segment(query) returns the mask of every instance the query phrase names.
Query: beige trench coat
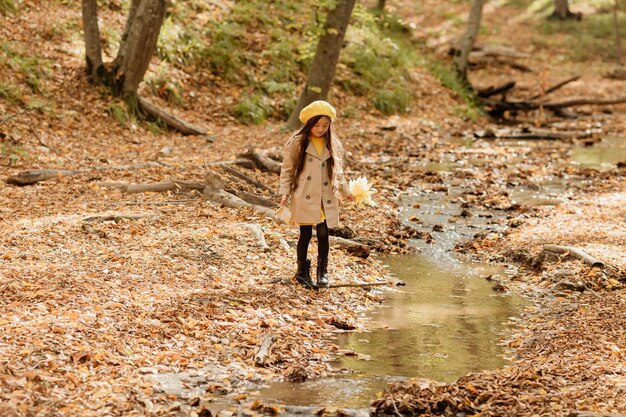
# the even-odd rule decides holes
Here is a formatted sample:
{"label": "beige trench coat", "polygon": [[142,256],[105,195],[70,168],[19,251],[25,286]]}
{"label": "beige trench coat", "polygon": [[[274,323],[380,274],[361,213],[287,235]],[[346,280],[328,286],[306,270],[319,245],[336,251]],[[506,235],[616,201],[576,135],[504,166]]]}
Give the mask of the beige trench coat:
{"label": "beige trench coat", "polygon": [[299,136],[293,136],[287,142],[284,149],[283,162],[281,168],[279,194],[290,196],[289,208],[291,212],[291,222],[298,224],[317,224],[321,222],[321,211],[323,207],[328,227],[339,227],[339,202],[336,194],[350,195],[342,170],[341,145],[337,138],[333,137],[334,165],[334,179],[329,178],[327,166],[328,160],[331,156],[328,149],[325,145],[322,154],[318,155],[314,146],[310,141],[306,150],[304,166],[297,181],[297,186],[291,196],[291,189],[294,178],[300,142],[304,139]]}

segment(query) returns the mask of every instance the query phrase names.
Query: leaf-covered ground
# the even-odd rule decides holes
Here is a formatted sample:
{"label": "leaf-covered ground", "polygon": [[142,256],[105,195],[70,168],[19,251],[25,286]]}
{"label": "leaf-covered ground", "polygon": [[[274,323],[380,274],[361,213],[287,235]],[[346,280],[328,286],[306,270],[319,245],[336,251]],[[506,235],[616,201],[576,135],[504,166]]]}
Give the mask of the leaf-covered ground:
{"label": "leaf-covered ground", "polygon": [[[220,173],[229,187],[277,199],[271,192],[257,189],[209,164],[234,159],[251,146],[276,155],[287,136],[276,122],[254,127],[238,125],[226,111],[214,108],[211,88],[196,90],[197,102],[179,115],[210,129],[211,139],[152,133],[143,124],[120,126],[111,119],[107,99],[84,80],[81,56],[66,53],[72,48],[54,36],[54,23],[78,17],[79,9],[51,6],[8,18],[0,17],[0,32],[21,51],[32,49],[50,61],[43,94],[24,97],[22,102],[0,100],[2,143],[23,149],[12,165],[0,168],[2,179],[26,169],[80,169],[86,172],[20,187],[0,182],[0,412],[6,416],[206,415],[210,400],[220,396],[239,401],[247,415],[282,411],[274,407],[247,403],[243,388],[274,378],[315,378],[330,372],[329,359],[347,353],[328,341],[328,336],[347,327],[362,328],[361,311],[384,298],[382,293],[350,287],[312,292],[293,283],[296,230],[251,211],[225,208],[207,201],[197,192],[131,194],[102,185],[107,182],[146,183],[174,180],[202,182],[208,170]],[[475,257],[518,266],[518,273],[498,280],[503,287],[522,291],[536,303],[517,320],[519,330],[506,342],[516,357],[506,369],[471,374],[443,387],[421,379],[393,387],[374,403],[377,413],[400,414],[566,415],[571,409],[626,412],[622,392],[625,386],[624,291],[626,256],[624,165],[599,170],[568,164],[572,141],[515,143],[472,138],[473,131],[491,126],[484,117],[469,123],[458,114],[463,102],[422,68],[413,73],[417,94],[412,114],[385,119],[355,98],[358,115],[338,118],[335,129],[345,139],[348,178],[364,175],[375,182],[377,208],[345,205],[342,223],[383,252],[404,252],[407,237],[433,239],[418,223],[403,226],[397,218],[397,197],[413,187],[444,196],[459,206],[458,222],[485,208],[491,211],[490,225],[457,250]],[[330,268],[333,283],[391,281],[376,259],[361,260],[333,247]],[[562,129],[598,129],[611,136],[624,133],[624,107],[609,106],[604,113],[590,107],[580,108],[578,118],[560,121]],[[482,85],[497,84],[510,75],[521,78],[529,94],[585,66],[555,67],[547,79],[501,67],[478,70],[475,81]],[[558,205],[536,208],[514,204],[511,187],[541,188],[552,177],[566,184]],[[582,80],[558,92],[557,97],[618,94],[625,86],[589,70]],[[539,255],[544,244],[576,246],[607,263],[600,271],[568,258],[545,260]],[[161,391],[158,375],[197,375],[187,381],[187,395]],[[276,191],[278,175],[238,167],[238,169]],[[254,357],[268,337],[274,337],[270,353],[261,367]],[[424,169],[424,165],[451,162],[467,166],[449,172]],[[485,14],[488,22],[505,21],[513,11],[505,7]],[[523,50],[524,39],[515,40],[512,24],[501,35]],[[262,227],[267,249],[254,237],[248,225]],[[139,219],[108,220],[91,217],[138,214]],[[430,38],[446,33],[433,17]],[[528,60],[545,72],[551,63],[539,58]],[[546,122],[545,114],[530,114],[530,124]],[[8,71],[8,79],[21,83],[22,71]],[[352,98],[338,93],[338,109]],[[149,163],[148,167],[119,169],[123,165]],[[602,134],[588,140],[591,147]]]}

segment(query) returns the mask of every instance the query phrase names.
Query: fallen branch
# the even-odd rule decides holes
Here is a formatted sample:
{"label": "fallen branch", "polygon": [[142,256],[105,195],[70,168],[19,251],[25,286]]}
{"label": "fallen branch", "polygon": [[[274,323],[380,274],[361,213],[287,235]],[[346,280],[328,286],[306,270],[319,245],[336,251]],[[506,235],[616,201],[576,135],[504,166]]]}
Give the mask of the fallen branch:
{"label": "fallen branch", "polygon": [[161,166],[170,166],[162,162],[156,161],[151,161],[151,162],[136,164],[121,165],[107,166],[98,166],[89,168],[89,169],[98,171],[117,170],[125,170],[138,169],[154,167]]}
{"label": "fallen branch", "polygon": [[43,181],[54,178],[58,179],[80,174],[87,171],[81,170],[54,170],[44,169],[42,170],[30,170],[21,172],[6,179],[5,182],[8,184],[21,186],[30,185]]}
{"label": "fallen branch", "polygon": [[256,167],[255,163],[249,159],[245,158],[247,159],[240,159],[221,161],[207,163],[204,165],[208,167],[213,166],[221,166],[222,164],[229,165],[239,165],[249,169],[255,169]]}
{"label": "fallen branch", "polygon": [[263,252],[268,252],[271,250],[266,242],[263,231],[261,227],[255,224],[247,223],[239,223],[236,225],[247,228],[251,231],[253,235],[257,240]]}
{"label": "fallen branch", "polygon": [[225,189],[225,191],[235,195],[245,201],[251,204],[271,208],[276,208],[280,205],[274,201],[265,198],[254,194],[243,191],[238,191],[230,189]]}
{"label": "fallen branch", "polygon": [[227,172],[243,180],[256,187],[268,191],[272,191],[267,186],[260,182],[241,172],[237,170],[222,163],[218,166]]}
{"label": "fallen branch", "polygon": [[260,170],[267,172],[280,173],[281,167],[280,163],[259,152],[254,148],[251,148],[246,152],[237,156],[251,159]]}
{"label": "fallen branch", "polygon": [[330,243],[338,247],[355,256],[365,259],[369,257],[370,253],[370,247],[366,245],[350,240],[335,236],[330,236]]}
{"label": "fallen branch", "polygon": [[579,139],[592,137],[593,133],[589,131],[554,131],[547,129],[538,129],[526,127],[520,129],[500,129],[495,131],[491,130],[478,131],[474,132],[474,136],[478,138],[521,139]]}
{"label": "fallen branch", "polygon": [[529,111],[541,108],[552,110],[584,105],[608,105],[626,103],[626,97],[611,99],[604,100],[600,99],[577,99],[558,102],[515,101],[507,101],[485,100],[484,102],[487,107],[489,107],[489,113],[496,113],[500,114],[506,111]]}
{"label": "fallen branch", "polygon": [[193,190],[202,191],[204,190],[204,185],[198,182],[180,181],[171,181],[169,182],[165,182],[146,184],[134,184],[119,182],[100,182],[96,184],[105,187],[117,188],[129,194],[151,192],[184,191],[189,191]]}
{"label": "fallen branch", "polygon": [[394,283],[390,281],[385,282],[365,283],[359,283],[337,284],[332,284],[327,288],[355,287],[361,287],[363,288],[379,286],[384,286],[393,285]]}
{"label": "fallen branch", "polygon": [[5,181],[9,184],[21,186],[33,184],[50,179],[61,178],[86,173],[92,170],[100,171],[113,170],[125,170],[145,168],[166,165],[159,162],[149,162],[147,163],[126,165],[114,166],[99,166],[76,170],[58,170],[48,169],[23,171],[8,178]]}
{"label": "fallen branch", "polygon": [[515,87],[516,83],[515,81],[509,81],[502,85],[497,87],[491,86],[487,88],[478,91],[477,94],[479,97],[484,98],[503,93],[510,90]]}
{"label": "fallen branch", "polygon": [[493,57],[502,56],[510,58],[528,58],[531,56],[527,53],[518,51],[512,48],[504,46],[490,45],[484,45],[476,44],[472,49],[469,56],[470,60],[474,57],[478,57],[489,56]]}
{"label": "fallen branch", "polygon": [[552,86],[545,90],[542,94],[537,94],[527,99],[529,100],[533,100],[539,98],[548,94],[566,85],[567,84],[577,80],[580,78],[580,75],[576,75],[578,76],[575,76],[560,82]]}
{"label": "fallen branch", "polygon": [[590,255],[580,249],[568,246],[552,245],[544,245],[544,251],[547,252],[556,253],[560,254],[564,253],[577,259],[583,260],[586,263],[592,267],[604,268],[605,263],[594,258]]}
{"label": "fallen branch", "polygon": [[[139,104],[142,110],[154,117],[161,120],[169,127],[185,135],[196,135],[207,136],[207,131],[166,112],[146,99],[139,97]],[[212,141],[214,140],[208,136],[207,140]]]}
{"label": "fallen branch", "polygon": [[208,172],[205,178],[205,183],[204,194],[206,199],[215,203],[225,205],[223,206],[234,208],[249,208],[261,213],[271,218],[274,218],[274,210],[258,205],[251,204],[240,198],[224,190],[224,182],[218,174],[212,172]]}
{"label": "fallen branch", "polygon": [[255,358],[255,366],[264,366],[267,358],[270,353],[271,346],[275,339],[274,336],[267,336],[263,341],[259,349],[255,355],[254,360]]}
{"label": "fallen branch", "polygon": [[507,65],[513,68],[523,72],[534,72],[531,68],[526,65],[519,63],[509,59],[502,59],[498,57],[491,57],[486,56],[480,57],[473,58],[473,60],[469,62],[469,65],[474,68],[479,68],[484,67],[491,64],[500,64]]}
{"label": "fallen branch", "polygon": [[146,201],[128,202],[124,202],[120,204],[127,205],[158,205],[181,204],[185,204],[198,201],[195,198],[194,199],[178,200],[156,201]]}
{"label": "fallen branch", "polygon": [[569,417],[626,417],[626,414],[610,413],[597,412],[583,411],[578,411],[574,410],[576,411],[570,411],[570,413],[566,416]]}
{"label": "fallen branch", "polygon": [[486,45],[478,46],[474,46],[468,57],[468,64],[474,66],[494,64],[504,64],[525,72],[532,72],[532,69],[525,65],[515,61],[515,59],[522,58],[527,58],[531,55],[504,46]]}
{"label": "fallen branch", "polygon": [[87,222],[91,223],[96,222],[102,222],[113,221],[118,222],[121,220],[137,220],[145,218],[151,218],[155,215],[146,215],[124,214],[110,214],[112,215],[107,215],[93,216],[83,219],[83,222]]}

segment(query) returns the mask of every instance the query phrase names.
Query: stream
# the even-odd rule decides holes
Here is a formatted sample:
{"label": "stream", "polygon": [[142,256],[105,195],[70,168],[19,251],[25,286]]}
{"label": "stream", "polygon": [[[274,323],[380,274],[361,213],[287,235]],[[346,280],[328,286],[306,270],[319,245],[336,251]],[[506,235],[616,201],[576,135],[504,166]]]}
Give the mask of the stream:
{"label": "stream", "polygon": [[[356,352],[359,356],[344,356],[333,362],[339,373],[331,377],[297,383],[291,382],[275,382],[251,393],[250,398],[289,406],[332,407],[364,411],[388,383],[416,377],[451,383],[468,372],[500,368],[507,363],[507,351],[498,341],[509,332],[511,323],[527,303],[519,294],[493,291],[493,282],[485,278],[516,273],[515,269],[459,260],[452,250],[457,243],[467,240],[479,231],[498,229],[489,210],[473,212],[471,218],[463,219],[457,215],[463,209],[450,201],[464,190],[451,179],[446,193],[423,192],[415,188],[399,197],[401,220],[405,223],[419,217],[419,228],[433,234],[432,244],[419,240],[410,243],[420,250],[418,254],[379,256],[391,274],[407,285],[385,293],[386,300],[382,306],[364,313],[368,326],[365,332],[339,334],[336,344]],[[593,146],[575,145],[569,148],[569,164],[601,170],[613,168],[617,162],[626,161],[626,145],[624,139],[610,137]],[[560,204],[567,195],[569,183],[561,178],[549,178],[530,190],[515,186],[510,193],[513,203],[529,206]],[[489,161],[478,159],[465,161],[448,161],[424,164],[424,171],[452,172],[464,166],[478,166]],[[507,142],[506,146],[554,146],[544,141],[520,141],[516,143]]]}
{"label": "stream", "polygon": [[366,332],[341,334],[335,342],[358,353],[359,357],[343,356],[333,364],[341,371],[337,376],[299,383],[285,382],[273,383],[253,394],[253,398],[262,398],[264,402],[306,406],[330,406],[354,409],[368,408],[370,402],[388,383],[414,377],[421,377],[444,382],[452,382],[468,372],[501,367],[506,363],[504,348],[496,341],[506,330],[509,317],[517,315],[522,305],[521,298],[515,295],[495,293],[491,288],[493,284],[481,277],[502,272],[501,268],[481,264],[447,261],[443,264],[435,258],[420,254],[416,255],[398,255],[381,258],[391,273],[407,284],[395,291],[385,293],[386,300],[382,306],[367,312],[368,328]]}
{"label": "stream", "polygon": [[[370,403],[388,383],[413,378],[423,378],[443,382],[452,382],[469,372],[501,368],[507,363],[507,349],[499,343],[510,332],[512,323],[529,301],[519,294],[509,291],[495,291],[493,287],[499,276],[517,273],[515,267],[484,264],[458,259],[453,250],[458,243],[466,241],[479,232],[497,232],[502,226],[494,220],[494,210],[473,208],[471,216],[458,216],[462,209],[454,197],[463,194],[463,185],[452,175],[456,169],[485,165],[489,160],[478,155],[476,159],[424,164],[421,169],[452,174],[445,177],[446,193],[411,188],[398,197],[400,220],[432,235],[432,241],[421,239],[409,242],[419,251],[415,254],[377,256],[391,274],[405,284],[392,290],[371,289],[374,293],[383,295],[385,300],[381,305],[363,313],[361,318],[367,325],[366,331],[338,333],[334,342],[345,349],[355,352],[356,356],[341,356],[332,363],[338,372],[333,376],[301,382],[270,382],[261,387],[251,388],[246,395],[247,401],[258,399],[264,403],[286,406],[286,415],[311,414],[311,410],[327,407],[351,410],[352,415],[367,416]],[[617,162],[626,161],[626,141],[622,138],[606,138],[594,146],[575,145],[568,148],[565,163],[601,170],[613,168]],[[529,188],[511,187],[509,195],[515,204],[530,206],[559,204],[568,197],[575,180],[549,177]],[[170,375],[161,376],[160,381],[165,392],[190,392],[178,382],[183,377],[201,389],[201,375]],[[553,142],[539,141],[521,141],[516,143],[507,142],[505,146],[541,146],[556,152]],[[225,398],[214,403],[215,407],[228,407],[229,401]]]}

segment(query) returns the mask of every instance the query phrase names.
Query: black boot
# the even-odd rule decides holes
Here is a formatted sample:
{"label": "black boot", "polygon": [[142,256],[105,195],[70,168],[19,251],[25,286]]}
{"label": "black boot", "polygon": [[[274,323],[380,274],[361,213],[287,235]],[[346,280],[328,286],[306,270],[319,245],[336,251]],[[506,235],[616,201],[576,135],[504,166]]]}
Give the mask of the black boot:
{"label": "black boot", "polygon": [[328,258],[322,258],[318,257],[317,266],[317,287],[319,288],[328,287],[329,283],[329,279],[327,270],[328,262]]}
{"label": "black boot", "polygon": [[305,287],[311,289],[317,289],[312,281],[310,273],[310,268],[311,262],[308,258],[306,261],[297,261],[298,267],[295,277],[297,281]]}

